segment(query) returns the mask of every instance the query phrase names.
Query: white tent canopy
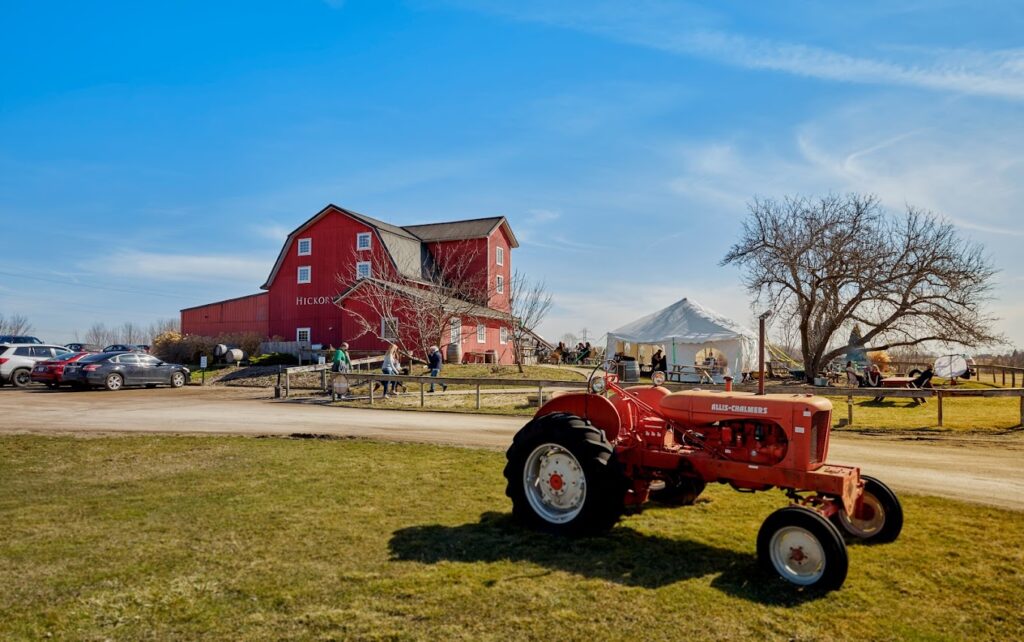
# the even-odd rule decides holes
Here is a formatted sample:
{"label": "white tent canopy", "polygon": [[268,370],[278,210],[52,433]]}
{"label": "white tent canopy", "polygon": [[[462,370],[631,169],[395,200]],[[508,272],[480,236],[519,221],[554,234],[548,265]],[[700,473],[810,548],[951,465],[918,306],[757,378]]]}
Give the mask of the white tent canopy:
{"label": "white tent canopy", "polygon": [[709,347],[725,363],[723,374],[737,374],[751,370],[757,367],[757,335],[737,322],[722,316],[692,300],[685,298],[663,309],[642,317],[607,334],[607,354],[623,353],[647,361],[657,348],[665,350],[670,371],[675,365],[692,366],[698,364],[698,354],[706,354]]}

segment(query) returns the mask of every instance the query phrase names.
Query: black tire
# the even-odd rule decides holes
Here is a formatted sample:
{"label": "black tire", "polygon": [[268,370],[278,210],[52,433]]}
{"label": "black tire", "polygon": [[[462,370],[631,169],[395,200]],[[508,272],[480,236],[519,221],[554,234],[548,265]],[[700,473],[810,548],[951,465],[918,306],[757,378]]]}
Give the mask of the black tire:
{"label": "black tire", "polygon": [[170,381],[170,386],[173,388],[179,388],[185,385],[187,379],[184,373],[180,371],[178,371],[171,374]]}
{"label": "black tire", "polygon": [[108,375],[105,380],[104,385],[105,388],[110,391],[116,391],[123,388],[124,382],[123,376],[116,372]]}
{"label": "black tire", "polygon": [[683,506],[692,505],[704,490],[706,486],[705,480],[691,477],[683,477],[672,480],[666,480],[664,488],[651,491],[650,500],[663,504],[673,506]]}
{"label": "black tire", "polygon": [[844,582],[848,571],[848,557],[845,543],[837,528],[827,519],[815,511],[801,506],[789,506],[773,513],[765,520],[758,534],[757,547],[759,564],[767,571],[775,573],[792,584],[821,591],[830,591],[840,588]]}
{"label": "black tire", "polygon": [[[611,445],[602,431],[579,417],[563,413],[556,413],[532,420],[518,432],[507,452],[507,462],[504,472],[507,482],[506,494],[512,501],[514,518],[528,526],[558,534],[574,536],[588,536],[606,532],[619,520],[623,512],[628,483]],[[551,471],[546,485],[540,485],[547,470]],[[564,508],[555,504],[565,501],[570,505]],[[535,475],[535,482],[528,479]]]}
{"label": "black tire", "polygon": [[864,519],[849,518],[842,508],[832,517],[832,521],[842,533],[846,534],[851,540],[871,544],[889,543],[896,540],[901,532],[904,519],[901,505],[895,493],[883,483],[875,478],[863,474],[862,478],[865,483],[863,505],[868,509]]}
{"label": "black tire", "polygon": [[28,369],[21,368],[13,371],[11,375],[11,382],[14,387],[19,388],[24,388],[31,384],[31,375]]}

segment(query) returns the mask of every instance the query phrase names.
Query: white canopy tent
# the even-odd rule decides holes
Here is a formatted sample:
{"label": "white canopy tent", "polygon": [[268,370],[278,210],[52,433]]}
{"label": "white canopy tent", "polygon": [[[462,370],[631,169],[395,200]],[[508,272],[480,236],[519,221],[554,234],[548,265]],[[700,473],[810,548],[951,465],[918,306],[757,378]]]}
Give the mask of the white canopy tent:
{"label": "white canopy tent", "polygon": [[698,366],[698,354],[707,354],[709,349],[718,356],[719,364],[724,366],[715,378],[718,383],[724,374],[736,376],[743,372],[749,372],[757,367],[757,334],[736,322],[717,314],[692,300],[685,298],[663,309],[642,317],[607,334],[607,351],[609,355],[621,353],[646,362],[659,347],[665,351],[670,372],[676,366]]}

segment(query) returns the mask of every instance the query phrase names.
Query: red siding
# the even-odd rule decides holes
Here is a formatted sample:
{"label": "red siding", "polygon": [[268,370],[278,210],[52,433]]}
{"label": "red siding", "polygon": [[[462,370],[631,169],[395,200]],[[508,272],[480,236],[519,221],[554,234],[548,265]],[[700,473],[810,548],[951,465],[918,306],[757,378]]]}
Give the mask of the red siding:
{"label": "red siding", "polygon": [[181,328],[183,333],[204,336],[216,336],[223,333],[254,332],[266,336],[268,332],[268,294],[263,293],[181,310]]}

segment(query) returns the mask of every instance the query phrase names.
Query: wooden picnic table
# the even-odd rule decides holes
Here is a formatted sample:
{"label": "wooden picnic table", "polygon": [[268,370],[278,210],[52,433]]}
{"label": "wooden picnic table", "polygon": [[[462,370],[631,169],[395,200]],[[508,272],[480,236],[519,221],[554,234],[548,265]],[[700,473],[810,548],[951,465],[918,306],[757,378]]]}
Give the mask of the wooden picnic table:
{"label": "wooden picnic table", "polygon": [[883,388],[905,388],[910,387],[911,383],[915,380],[915,377],[899,376],[895,376],[893,377],[888,377],[883,379],[881,383]]}

